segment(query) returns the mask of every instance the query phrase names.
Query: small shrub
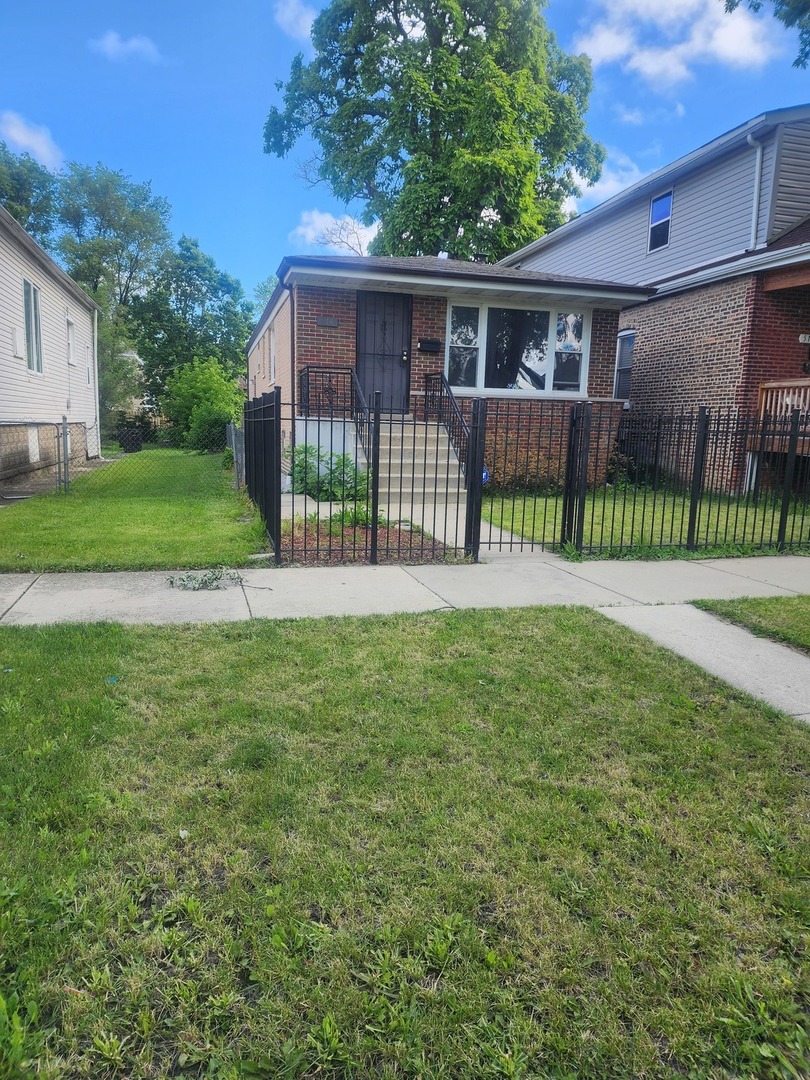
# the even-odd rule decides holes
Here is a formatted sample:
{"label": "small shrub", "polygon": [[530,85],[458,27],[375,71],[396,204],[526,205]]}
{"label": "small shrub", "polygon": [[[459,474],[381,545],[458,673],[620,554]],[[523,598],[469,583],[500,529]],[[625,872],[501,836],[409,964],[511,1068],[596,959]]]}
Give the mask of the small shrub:
{"label": "small shrub", "polygon": [[310,444],[303,444],[295,447],[292,457],[292,485],[294,493],[307,495],[319,501],[351,502],[366,500],[368,493],[369,473],[358,466],[350,454],[327,454],[318,447]]}
{"label": "small shrub", "polygon": [[226,447],[223,453],[223,468],[230,469],[234,467],[234,454],[231,447],[226,446]]}
{"label": "small shrub", "polygon": [[[371,527],[373,519],[372,509],[367,503],[359,502],[345,506],[340,510],[331,515],[330,522],[343,527]],[[382,513],[378,512],[377,524],[381,527],[387,527],[389,522]]]}

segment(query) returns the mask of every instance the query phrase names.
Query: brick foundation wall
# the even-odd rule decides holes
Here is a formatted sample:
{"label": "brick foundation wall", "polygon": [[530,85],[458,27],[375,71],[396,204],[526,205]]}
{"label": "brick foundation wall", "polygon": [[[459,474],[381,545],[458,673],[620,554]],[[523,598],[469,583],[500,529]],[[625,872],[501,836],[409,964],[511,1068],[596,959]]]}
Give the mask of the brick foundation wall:
{"label": "brick foundation wall", "polygon": [[[57,429],[61,440],[61,425],[0,425],[0,479],[8,479],[54,467],[57,460]],[[70,461],[87,461],[87,432],[84,424],[72,423],[68,425],[70,440]]]}
{"label": "brick foundation wall", "polygon": [[[498,488],[518,490],[561,491],[564,484],[571,409],[576,405],[575,401],[540,399],[493,398],[487,400],[487,417],[484,462],[493,485]],[[614,452],[623,408],[622,402],[597,402],[592,406],[591,449],[588,459],[588,484],[600,485],[605,483]],[[459,402],[469,425],[472,411],[472,399],[466,398]]]}

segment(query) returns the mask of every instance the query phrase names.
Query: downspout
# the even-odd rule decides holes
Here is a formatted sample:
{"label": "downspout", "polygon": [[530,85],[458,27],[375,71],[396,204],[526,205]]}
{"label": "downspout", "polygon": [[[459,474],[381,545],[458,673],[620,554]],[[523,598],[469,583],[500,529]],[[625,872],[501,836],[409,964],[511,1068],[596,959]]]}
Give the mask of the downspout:
{"label": "downspout", "polygon": [[296,331],[294,286],[290,283],[284,283],[283,287],[288,291],[290,302],[290,336],[291,358],[291,414],[292,418],[291,433],[291,447],[295,446],[296,389]]}
{"label": "downspout", "polygon": [[100,424],[99,384],[98,375],[98,308],[94,308],[93,315],[93,360],[95,396],[96,429],[97,439],[97,456],[101,457],[101,450],[102,440]]}
{"label": "downspout", "polygon": [[761,193],[763,162],[763,144],[757,140],[749,133],[747,137],[747,144],[757,151],[755,167],[754,190],[749,250],[753,250],[757,247],[760,197]]}

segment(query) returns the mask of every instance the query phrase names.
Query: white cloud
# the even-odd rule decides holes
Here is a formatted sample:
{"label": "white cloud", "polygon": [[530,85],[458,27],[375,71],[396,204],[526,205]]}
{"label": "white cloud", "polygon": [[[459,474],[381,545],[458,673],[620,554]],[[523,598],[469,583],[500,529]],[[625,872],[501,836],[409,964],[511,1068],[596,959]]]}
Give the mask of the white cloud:
{"label": "white cloud", "polygon": [[127,38],[121,36],[117,31],[109,30],[99,38],[90,40],[87,47],[114,62],[137,60],[152,64],[159,64],[163,62],[163,58],[157,46],[150,38],[140,35],[134,35]]}
{"label": "white cloud", "polygon": [[302,212],[297,227],[289,234],[288,239],[298,248],[319,247],[333,253],[346,254],[366,254],[368,245],[377,233],[378,225],[366,226],[347,214],[338,218],[331,213],[315,209]]}
{"label": "white cloud", "polygon": [[589,21],[589,30],[576,41],[576,50],[589,53],[595,67],[619,63],[625,71],[634,72],[655,89],[664,91],[689,79],[696,64],[710,63],[749,70],[760,69],[780,51],[772,18],[754,13],[742,6],[729,15],[720,0],[668,0],[664,3],[651,3],[647,0],[593,0],[594,13]]}
{"label": "white cloud", "polygon": [[588,187],[580,177],[578,184],[583,192],[582,196],[576,199],[572,198],[566,200],[563,206],[563,211],[568,214],[579,213],[598,205],[640,180],[651,170],[643,170],[626,154],[619,150],[609,150],[608,155],[599,180],[594,184]]}
{"label": "white cloud", "polygon": [[274,16],[277,23],[284,32],[294,38],[301,40],[310,40],[312,25],[316,15],[316,11],[301,0],[277,0],[274,7]]}
{"label": "white cloud", "polygon": [[616,115],[620,122],[630,125],[641,125],[645,123],[645,114],[638,108],[632,109],[618,104],[616,108]]}
{"label": "white cloud", "polygon": [[48,128],[30,123],[17,113],[9,111],[5,111],[0,114],[0,139],[8,143],[15,150],[28,153],[41,164],[52,171],[59,170],[65,156],[54,141]]}

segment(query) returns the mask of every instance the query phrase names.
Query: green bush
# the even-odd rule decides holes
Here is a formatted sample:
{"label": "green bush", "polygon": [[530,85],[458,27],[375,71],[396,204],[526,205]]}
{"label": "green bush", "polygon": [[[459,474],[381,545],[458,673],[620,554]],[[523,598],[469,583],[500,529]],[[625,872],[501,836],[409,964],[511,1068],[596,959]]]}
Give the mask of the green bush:
{"label": "green bush", "polygon": [[318,447],[310,444],[301,444],[293,450],[291,480],[294,493],[307,495],[319,501],[353,502],[366,500],[368,493],[369,473],[359,467],[350,454],[327,454]]}
{"label": "green bush", "polygon": [[225,450],[227,441],[227,424],[234,418],[228,407],[215,403],[203,403],[195,406],[191,413],[188,431],[185,438],[186,448],[206,452],[221,452]]}
{"label": "green bush", "polygon": [[215,406],[226,414],[226,421],[237,419],[244,401],[244,396],[233,379],[215,359],[197,360],[182,367],[167,379],[165,392],[160,401],[163,414],[185,434],[189,431],[195,410],[203,405]]}

